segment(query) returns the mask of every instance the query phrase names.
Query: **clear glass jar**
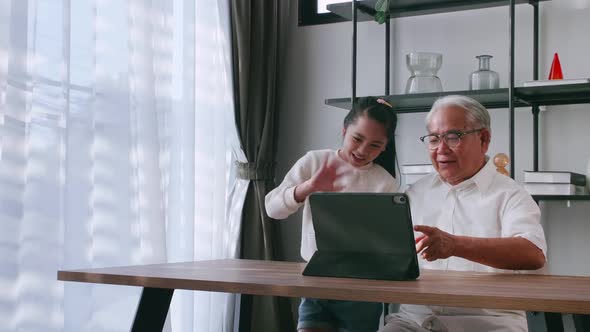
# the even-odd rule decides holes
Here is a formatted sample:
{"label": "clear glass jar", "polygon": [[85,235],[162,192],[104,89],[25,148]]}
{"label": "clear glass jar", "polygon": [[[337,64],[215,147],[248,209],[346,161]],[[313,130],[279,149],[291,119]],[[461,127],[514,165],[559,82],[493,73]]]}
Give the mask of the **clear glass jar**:
{"label": "clear glass jar", "polygon": [[414,93],[442,92],[442,85],[440,79],[436,75],[442,64],[442,54],[426,52],[413,52],[406,55],[406,61],[407,67],[410,71],[411,75],[407,82],[405,93],[409,94]]}
{"label": "clear glass jar", "polygon": [[470,90],[496,89],[499,88],[499,76],[497,72],[490,70],[490,59],[493,57],[490,55],[479,55],[475,57],[479,60],[479,69],[471,74],[469,84]]}

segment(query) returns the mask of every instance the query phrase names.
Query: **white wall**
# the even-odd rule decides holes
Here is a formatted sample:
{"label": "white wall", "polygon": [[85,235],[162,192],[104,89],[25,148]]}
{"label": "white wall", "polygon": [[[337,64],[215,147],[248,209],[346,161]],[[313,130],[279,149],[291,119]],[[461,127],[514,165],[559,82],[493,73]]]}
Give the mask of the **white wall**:
{"label": "white wall", "polygon": [[[351,22],[302,27],[297,27],[297,17],[293,14],[283,77],[280,104],[277,181],[281,180],[292,164],[308,150],[322,148],[338,148],[341,142],[341,128],[345,110],[325,105],[325,98],[350,97],[351,55]],[[409,73],[405,66],[405,54],[412,51],[435,51],[443,54],[443,64],[439,74],[444,90],[467,90],[469,73],[477,69],[476,54],[493,54],[491,68],[500,73],[500,87],[507,87],[509,46],[508,6],[488,9],[396,19],[392,23],[392,93],[403,93]],[[547,78],[554,51],[559,53],[565,78],[577,78],[590,77],[590,0],[555,0],[541,4],[540,55],[541,79]],[[541,115],[540,128],[541,138],[541,170],[567,170],[585,173],[590,156],[590,105],[550,106]],[[590,249],[586,239],[590,234],[590,202],[572,202],[569,208],[566,202],[542,202],[543,222],[546,230],[549,247],[549,271],[558,274],[590,274],[590,255],[583,254]],[[358,38],[359,51],[357,95],[378,95],[384,93],[384,27],[371,22],[359,23]],[[400,164],[428,162],[427,154],[417,138],[424,134],[424,113],[400,115],[397,136]],[[516,86],[532,78],[532,6],[519,4],[516,13]],[[532,168],[532,116],[529,108],[516,110],[516,179],[521,180],[523,170]],[[492,143],[489,154],[504,152],[508,154],[508,111],[504,109],[492,110]],[[300,230],[300,214],[296,214],[281,224],[284,247],[289,260],[299,260]]]}

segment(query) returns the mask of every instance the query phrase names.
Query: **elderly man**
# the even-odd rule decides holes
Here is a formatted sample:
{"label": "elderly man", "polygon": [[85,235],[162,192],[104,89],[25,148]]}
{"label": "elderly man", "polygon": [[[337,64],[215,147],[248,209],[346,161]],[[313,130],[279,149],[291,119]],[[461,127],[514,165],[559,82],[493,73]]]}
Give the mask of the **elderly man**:
{"label": "elderly man", "polygon": [[[473,271],[528,270],[543,268],[545,262],[546,243],[543,230],[540,224],[540,210],[529,194],[514,180],[497,172],[493,163],[486,155],[490,142],[491,134],[489,113],[479,102],[464,96],[446,96],[436,101],[426,118],[426,126],[429,134],[420,138],[425,144],[436,172],[418,181],[408,189],[416,237],[416,249],[419,254],[421,267],[429,269]],[[527,331],[526,313],[519,311],[412,305],[401,305],[399,313],[388,315],[383,332],[404,331]]]}

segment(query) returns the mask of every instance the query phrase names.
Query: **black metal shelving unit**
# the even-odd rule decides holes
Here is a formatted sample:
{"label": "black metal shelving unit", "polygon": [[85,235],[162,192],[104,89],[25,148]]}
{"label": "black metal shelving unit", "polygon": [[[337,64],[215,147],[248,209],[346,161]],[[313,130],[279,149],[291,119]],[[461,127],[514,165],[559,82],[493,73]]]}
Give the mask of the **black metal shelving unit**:
{"label": "black metal shelving unit", "polygon": [[[508,0],[480,0],[476,1],[462,0],[457,1],[451,0],[394,0],[390,5],[391,18],[407,17],[458,11],[489,8],[494,7],[507,6]],[[370,21],[374,21],[375,10],[374,8],[377,0],[366,0],[364,1],[357,1],[357,8],[359,12],[357,18],[357,22]],[[352,10],[353,2],[346,2],[332,4],[327,6],[328,10],[333,13],[348,20],[352,20]],[[527,4],[532,2],[529,0],[516,0],[515,4]],[[549,1],[547,0],[538,0],[541,1]]]}
{"label": "black metal shelving unit", "polygon": [[[579,104],[590,103],[590,83],[565,85],[522,87],[514,87],[515,14],[515,5],[526,4],[532,5],[533,11],[533,80],[538,80],[539,26],[539,3],[547,0],[482,0],[478,1],[454,0],[392,0],[390,7],[390,18],[415,16],[505,6],[509,8],[510,51],[509,62],[509,88],[483,90],[445,91],[437,93],[408,94],[390,95],[390,52],[391,48],[389,19],[385,25],[385,91],[382,97],[390,102],[397,113],[414,113],[427,112],[435,100],[439,97],[450,94],[460,94],[470,96],[490,109],[499,108],[507,108],[510,114],[509,119],[509,155],[513,165],[515,165],[514,118],[516,108],[530,108],[533,116],[533,171],[539,171],[539,116],[540,106],[567,104]],[[328,10],[342,17],[352,21],[353,26],[352,41],[352,85],[351,98],[336,98],[326,99],[325,104],[345,109],[350,109],[352,100],[356,98],[357,48],[357,23],[364,21],[373,21],[374,9],[377,0],[357,0],[349,2],[327,5]],[[510,176],[514,178],[513,170]],[[542,200],[549,199],[542,196]]]}
{"label": "black metal shelving unit", "polygon": [[[533,10],[533,80],[539,80],[539,3],[547,0],[392,0],[390,4],[390,18],[406,17],[505,6],[509,8],[509,88],[472,91],[446,91],[438,93],[431,93],[400,95],[390,95],[390,20],[385,23],[385,91],[382,97],[390,102],[397,113],[410,113],[427,112],[438,97],[450,94],[460,94],[472,97],[488,108],[507,108],[509,112],[510,159],[515,166],[514,145],[514,124],[515,108],[530,107],[533,118],[533,171],[539,171],[539,118],[540,106],[590,103],[590,84],[582,84],[524,87],[514,87],[515,60],[515,5],[529,4]],[[328,10],[344,18],[352,21],[352,72],[351,97],[326,99],[326,104],[339,108],[350,109],[352,100],[356,100],[357,44],[357,22],[374,20],[376,0],[353,0],[346,3],[327,5]],[[586,201],[590,200],[590,195],[533,195],[534,200]],[[544,313],[548,332],[563,332],[563,326],[560,314]],[[582,326],[590,321],[590,316],[574,315],[581,323],[575,324]],[[514,166],[510,172],[514,179]]]}
{"label": "black metal shelving unit", "polygon": [[[388,95],[381,96],[390,103],[391,103],[397,113],[419,113],[428,111],[436,99],[442,96],[450,94],[451,92],[446,91],[444,92],[413,94]],[[477,100],[488,108],[504,108],[508,107],[508,89],[493,89],[495,90],[463,91],[453,91],[452,94],[462,94],[468,96]],[[335,99],[327,99],[325,104],[345,109],[350,109],[351,105],[351,98],[337,98]],[[519,106],[529,106],[524,103],[520,103]]]}
{"label": "black metal shelving unit", "polygon": [[[459,94],[468,96],[478,101],[488,109],[501,108],[509,108],[509,88],[499,88],[501,89],[481,90],[447,91],[435,93],[388,95],[381,96],[392,104],[397,113],[414,113],[427,111],[438,97],[450,94]],[[515,88],[515,94],[514,107],[525,107],[566,104],[581,104],[590,103],[590,83],[585,84],[579,84],[548,86],[528,87],[521,87]],[[351,98],[335,98],[333,99],[326,99],[325,103],[328,105],[345,109],[350,109],[351,105]]]}
{"label": "black metal shelving unit", "polygon": [[521,87],[515,89],[517,98],[531,105],[541,106],[546,105],[581,104],[590,103],[590,83],[585,83],[581,84],[573,84],[549,86]]}

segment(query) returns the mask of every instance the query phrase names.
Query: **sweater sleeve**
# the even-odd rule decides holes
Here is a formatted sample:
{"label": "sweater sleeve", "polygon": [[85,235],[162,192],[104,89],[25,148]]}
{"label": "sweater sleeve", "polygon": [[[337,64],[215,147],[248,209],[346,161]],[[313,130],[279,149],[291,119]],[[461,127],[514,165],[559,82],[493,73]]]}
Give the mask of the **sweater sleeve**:
{"label": "sweater sleeve", "polygon": [[286,175],[282,183],[266,195],[265,200],[265,205],[268,216],[274,219],[284,219],[286,218],[298,210],[305,202],[296,202],[294,195],[295,187],[312,177],[314,160],[312,153],[309,152],[298,160]]}

